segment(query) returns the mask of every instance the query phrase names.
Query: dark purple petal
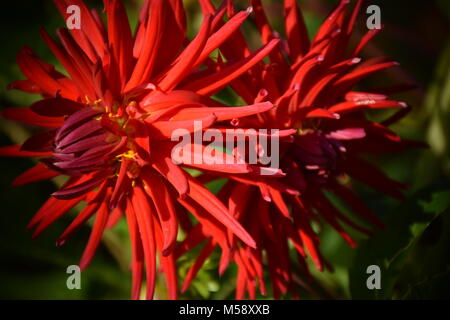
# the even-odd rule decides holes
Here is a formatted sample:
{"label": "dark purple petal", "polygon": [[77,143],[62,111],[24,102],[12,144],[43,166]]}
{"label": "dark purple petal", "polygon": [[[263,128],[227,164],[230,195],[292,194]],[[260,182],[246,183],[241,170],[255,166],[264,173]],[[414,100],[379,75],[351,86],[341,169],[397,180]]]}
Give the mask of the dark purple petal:
{"label": "dark purple petal", "polygon": [[63,148],[85,137],[86,137],[99,130],[103,128],[102,127],[99,121],[95,120],[91,120],[75,128],[63,138],[61,140],[57,141],[57,147],[59,148]]}
{"label": "dark purple petal", "polygon": [[90,179],[84,182],[74,186],[60,190],[52,194],[55,198],[64,200],[71,199],[78,197],[90,191],[99,185],[110,173],[108,170],[106,170],[95,175]]}
{"label": "dark purple petal", "polygon": [[45,152],[52,151],[53,147],[53,141],[55,134],[55,130],[50,130],[52,131],[48,131],[42,132],[31,137],[25,141],[21,147],[21,150],[26,151],[32,151]]}
{"label": "dark purple petal", "polygon": [[102,113],[98,111],[91,108],[85,108],[78,111],[68,117],[64,124],[57,133],[55,139],[56,141],[60,141],[64,136],[68,134],[74,129],[81,125],[85,122]]}
{"label": "dark purple petal", "polygon": [[93,135],[84,139],[82,139],[76,142],[65,148],[63,148],[60,150],[69,153],[73,153],[82,151],[87,150],[91,148],[93,148],[99,145],[103,145],[106,143],[106,139],[109,135],[108,133],[103,131],[104,130],[100,130],[100,131]]}

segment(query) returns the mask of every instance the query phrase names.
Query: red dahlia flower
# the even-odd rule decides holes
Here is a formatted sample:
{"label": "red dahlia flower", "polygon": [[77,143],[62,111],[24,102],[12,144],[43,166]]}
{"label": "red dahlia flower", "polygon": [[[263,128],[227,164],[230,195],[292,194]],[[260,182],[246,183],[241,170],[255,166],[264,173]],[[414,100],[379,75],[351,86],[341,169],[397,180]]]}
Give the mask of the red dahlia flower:
{"label": "red dahlia flower", "polygon": [[[83,203],[84,207],[60,237],[56,244],[61,245],[90,218],[96,216],[92,231],[80,263],[81,268],[85,268],[92,258],[105,228],[113,226],[125,213],[132,244],[132,298],[139,298],[144,269],[146,270],[147,298],[153,298],[157,258],[165,275],[171,300],[177,297],[177,274],[174,251],[179,223],[189,232],[191,223],[182,207],[187,208],[199,221],[199,226],[228,252],[225,234],[230,231],[250,247],[255,247],[254,241],[220,201],[194,178],[171,161],[171,151],[174,144],[171,140],[172,130],[179,128],[194,132],[194,120],[202,121],[203,127],[207,128],[217,122],[248,116],[271,109],[273,104],[266,102],[244,107],[228,108],[208,97],[256,64],[276,45],[276,40],[222,72],[220,81],[213,81],[198,70],[202,64],[213,65],[209,55],[235,32],[250,12],[239,12],[225,24],[221,23],[224,12],[207,14],[197,36],[190,43],[186,38],[185,15],[181,0],[163,0],[145,1],[134,36],[130,27],[125,10],[120,1],[104,0],[107,22],[106,26],[97,11],[88,9],[81,0],[55,0],[55,4],[65,19],[68,5],[79,5],[82,19],[81,30],[57,30],[59,43],[42,29],[41,36],[67,72],[68,77],[41,60],[28,47],[21,50],[17,57],[19,66],[26,79],[11,83],[11,88],[42,95],[43,99],[26,108],[5,109],[2,114],[7,118],[48,129],[28,139],[23,145],[0,148],[0,155],[39,158],[41,162],[17,178],[13,184],[19,185],[63,175],[68,177],[67,182],[40,209],[29,224],[36,236],[77,204]],[[217,167],[201,163],[199,167],[210,171],[252,173],[251,168],[245,164]],[[202,83],[196,92],[188,90],[189,83]]]}
{"label": "red dahlia flower", "polygon": [[[387,127],[401,117],[408,109],[405,103],[389,99],[388,95],[394,88],[369,92],[353,91],[353,87],[363,79],[377,72],[396,66],[396,62],[378,58],[361,63],[360,52],[379,30],[371,30],[363,36],[356,48],[349,48],[349,41],[362,2],[358,0],[348,14],[349,0],[343,0],[324,22],[313,39],[309,39],[301,12],[295,0],[284,0],[285,30],[286,38],[269,54],[270,62],[258,64],[231,84],[236,93],[248,103],[269,101],[277,105],[273,110],[239,121],[238,127],[295,129],[296,133],[291,140],[283,139],[280,146],[281,168],[287,175],[276,182],[263,177],[251,179],[230,175],[219,196],[258,244],[256,249],[246,245],[230,234],[233,252],[221,266],[221,272],[232,259],[238,266],[236,298],[244,298],[247,291],[250,298],[255,298],[257,283],[265,296],[264,271],[266,260],[275,299],[290,292],[295,296],[294,284],[299,278],[299,272],[294,269],[290,256],[289,243],[293,244],[299,256],[300,273],[308,275],[308,268],[305,259],[309,256],[320,271],[331,267],[320,253],[318,236],[312,226],[315,221],[328,223],[353,247],[356,243],[345,230],[343,224],[370,236],[371,231],[348,218],[325,196],[325,191],[334,194],[350,207],[355,214],[373,225],[382,228],[382,223],[351,190],[347,176],[356,179],[389,195],[401,198],[404,185],[392,180],[363,158],[362,154],[377,154],[402,150],[413,143],[402,140]],[[191,232],[177,254],[182,254],[205,239],[206,245],[188,274],[183,288],[187,287],[213,249],[213,241],[203,236]],[[241,33],[236,33],[219,48],[227,61],[238,61],[246,58],[251,52]],[[270,27],[260,0],[250,0],[263,45],[281,37]],[[400,112],[380,124],[366,119],[364,109],[401,108]],[[214,13],[214,8],[209,0],[199,0],[205,13]],[[226,64],[218,63],[214,72],[227,68]],[[191,83],[189,89],[199,91],[196,83]],[[233,14],[233,8],[229,0],[229,15]],[[214,179],[210,174],[205,180]]]}

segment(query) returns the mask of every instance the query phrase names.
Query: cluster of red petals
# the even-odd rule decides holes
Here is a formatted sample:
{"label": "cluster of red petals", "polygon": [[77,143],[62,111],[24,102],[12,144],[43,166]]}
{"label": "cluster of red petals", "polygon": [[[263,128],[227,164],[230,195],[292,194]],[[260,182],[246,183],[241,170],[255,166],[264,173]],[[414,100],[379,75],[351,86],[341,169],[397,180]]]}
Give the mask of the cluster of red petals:
{"label": "cluster of red petals", "polygon": [[[258,285],[262,295],[266,294],[265,269],[269,274],[275,299],[289,293],[296,297],[296,282],[308,272],[307,257],[321,270],[331,268],[319,251],[319,238],[313,227],[314,222],[328,222],[352,247],[356,244],[341,224],[370,235],[370,230],[352,221],[335,207],[324,192],[331,192],[344,201],[361,218],[381,228],[381,222],[353,193],[342,177],[352,177],[395,197],[401,197],[402,185],[390,179],[360,156],[366,153],[381,153],[402,150],[411,143],[402,140],[386,127],[404,115],[406,104],[387,98],[392,88],[369,93],[352,91],[353,87],[364,78],[397,64],[384,59],[374,59],[361,63],[360,52],[377,31],[368,31],[354,50],[347,47],[361,4],[360,0],[349,10],[350,0],[343,0],[325,21],[313,39],[309,39],[301,12],[294,0],[284,0],[286,40],[271,29],[260,0],[250,0],[253,9],[236,13],[232,1],[225,0],[217,10],[209,0],[198,0],[205,16],[199,31],[192,41],[186,38],[186,20],[182,0],[146,0],[136,27],[132,32],[123,4],[117,0],[104,0],[106,24],[96,10],[87,8],[82,0],[54,0],[56,6],[65,20],[68,5],[79,5],[83,19],[80,30],[58,29],[57,40],[41,29],[41,36],[66,71],[65,75],[37,57],[29,47],[18,52],[17,61],[26,79],[11,83],[10,88],[41,95],[43,99],[26,108],[12,108],[3,110],[4,117],[45,129],[20,145],[0,148],[0,156],[38,157],[39,163],[18,177],[13,184],[20,185],[64,175],[69,179],[39,210],[29,224],[36,236],[78,204],[85,206],[59,238],[56,244],[61,245],[89,219],[94,218],[92,231],[80,263],[84,269],[91,260],[105,230],[114,226],[122,217],[127,221],[132,247],[132,298],[139,298],[145,273],[147,298],[153,298],[157,270],[163,270],[170,298],[175,299],[179,295],[176,260],[201,243],[204,247],[184,280],[182,291],[188,287],[201,267],[217,246],[221,249],[219,273],[223,273],[233,261],[238,267],[236,298],[255,298]],[[280,152],[282,174],[267,178],[248,164],[216,165],[184,163],[181,167],[172,162],[171,153],[175,143],[170,139],[174,129],[183,128],[194,134],[196,121],[202,121],[204,129],[212,126],[223,129],[228,127],[282,129]],[[239,28],[252,13],[264,44],[258,51],[251,50]],[[230,107],[210,98],[229,85],[248,105],[241,107]],[[401,108],[401,112],[381,123],[375,123],[365,118],[364,109]],[[219,177],[229,178],[216,197],[203,184]],[[290,256],[290,243],[295,247],[299,258],[295,268]],[[182,167],[199,168],[203,174],[195,178]],[[187,236],[177,243],[180,227]],[[209,57],[217,48],[220,52],[217,59]]]}
{"label": "cluster of red petals", "polygon": [[[223,187],[218,196],[255,240],[256,248],[246,245],[232,234],[227,235],[232,253],[221,259],[220,272],[224,271],[232,261],[237,265],[236,299],[255,298],[258,287],[260,294],[266,295],[265,274],[266,269],[272,286],[273,297],[278,298],[288,294],[296,298],[298,285],[312,279],[308,270],[308,258],[321,270],[332,269],[319,250],[320,239],[313,225],[327,223],[339,233],[351,247],[357,245],[345,228],[349,227],[369,236],[372,232],[370,225],[381,228],[383,224],[351,190],[349,177],[357,180],[396,198],[401,198],[405,186],[389,178],[363,158],[363,154],[378,154],[401,151],[417,143],[403,140],[387,127],[409,112],[409,107],[403,102],[389,99],[388,95],[402,90],[402,86],[380,89],[369,92],[352,91],[361,80],[399,64],[384,58],[377,58],[362,62],[359,56],[364,47],[381,30],[369,30],[354,48],[348,45],[363,1],[342,0],[325,20],[313,39],[309,38],[302,13],[295,0],[284,0],[284,24],[286,40],[270,27],[261,0],[251,0],[255,22],[264,45],[280,42],[268,55],[269,62],[260,62],[243,75],[231,83],[232,88],[247,103],[271,101],[276,107],[264,113],[240,120],[239,126],[245,128],[295,129],[296,134],[280,141],[280,163],[285,176],[277,180],[260,177],[250,179],[227,174],[228,181]],[[201,242],[206,243],[185,280],[185,290],[214,248],[214,240],[200,233],[191,232],[184,241],[181,252],[186,252]],[[246,61],[251,53],[242,33],[237,32],[219,48],[226,61]],[[398,113],[380,124],[366,119],[365,109],[399,108]],[[367,226],[356,222],[338,209],[326,194],[330,193],[338,198],[363,221],[369,222]],[[199,0],[205,14],[215,12],[215,8],[209,0]],[[218,63],[209,77],[214,78],[217,71],[229,68],[226,63]],[[297,263],[292,262],[290,244],[298,254]],[[233,18],[234,12],[232,2],[228,1],[228,15]],[[202,92],[197,81],[188,87],[192,90]],[[204,175],[205,181],[214,180],[216,175]]]}
{"label": "cluster of red petals", "polygon": [[[191,42],[186,37],[186,20],[182,0],[147,0],[143,7],[134,33],[131,29],[123,3],[116,0],[104,0],[106,23],[95,9],[88,9],[82,0],[54,0],[55,4],[64,19],[68,19],[67,6],[76,5],[81,9],[81,29],[57,29],[58,41],[41,29],[41,36],[67,73],[67,76],[37,57],[30,48],[25,48],[17,54],[18,64],[26,79],[11,83],[10,88],[41,95],[43,99],[26,108],[12,108],[3,110],[3,116],[26,124],[45,128],[40,133],[30,138],[21,145],[0,148],[0,156],[38,157],[39,163],[18,177],[12,184],[19,185],[64,175],[69,179],[38,211],[29,224],[36,236],[78,204],[85,206],[58,239],[56,244],[61,245],[89,219],[94,218],[92,231],[80,263],[80,268],[85,268],[91,260],[100,242],[104,230],[113,226],[124,216],[128,224],[132,247],[132,298],[139,298],[144,275],[146,279],[147,298],[153,298],[157,265],[164,272],[169,298],[174,299],[179,295],[175,252],[179,226],[188,234],[193,228],[188,211],[194,216],[203,230],[227,251],[228,247],[222,235],[230,231],[250,247],[255,247],[254,240],[229,212],[225,205],[198,181],[170,159],[174,142],[170,140],[174,129],[183,128],[191,132],[195,131],[194,120],[201,121],[204,129],[219,123],[267,111],[274,107],[268,101],[241,107],[231,108],[210,98],[213,93],[219,91],[260,61],[274,46],[266,46],[248,58],[245,65],[239,62],[230,65],[228,70],[221,71],[221,81],[212,80],[200,71],[203,66],[213,64],[210,54],[224,43],[240,26],[249,15],[249,11],[240,12],[223,24],[223,12],[214,12],[205,15],[200,30]],[[260,174],[245,164],[219,167],[199,163],[202,170],[238,173],[244,176]],[[188,89],[195,82],[197,90]]]}

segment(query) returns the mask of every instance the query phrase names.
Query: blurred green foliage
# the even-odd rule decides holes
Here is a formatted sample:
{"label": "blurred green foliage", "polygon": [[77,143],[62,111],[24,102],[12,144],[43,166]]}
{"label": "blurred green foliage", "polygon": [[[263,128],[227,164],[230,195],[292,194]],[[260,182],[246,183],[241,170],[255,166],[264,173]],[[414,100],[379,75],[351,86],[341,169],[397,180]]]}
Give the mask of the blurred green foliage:
{"label": "blurred green foliage", "polygon": [[[326,226],[321,230],[322,252],[335,268],[334,272],[320,273],[311,268],[318,283],[302,292],[302,299],[332,298],[337,299],[416,299],[449,298],[450,272],[450,144],[450,43],[448,37],[450,10],[449,1],[378,0],[366,4],[380,4],[385,31],[366,50],[365,57],[389,56],[402,63],[402,69],[387,72],[365,82],[368,87],[381,87],[396,81],[417,84],[418,90],[398,95],[398,99],[406,101],[414,107],[414,111],[393,128],[404,137],[428,142],[431,148],[410,150],[403,154],[375,159],[388,175],[412,186],[403,202],[395,201],[379,194],[366,187],[354,184],[360,196],[386,223],[386,228],[370,239],[355,235],[360,240],[358,249],[350,249],[337,234]],[[103,243],[90,267],[82,273],[82,290],[67,290],[66,285],[66,269],[68,265],[77,264],[90,230],[88,225],[62,247],[55,247],[55,240],[71,220],[71,215],[65,216],[35,241],[25,229],[29,220],[55,187],[50,181],[17,188],[10,187],[10,182],[32,164],[32,160],[0,158],[1,177],[0,182],[0,299],[128,299],[131,277],[128,268],[130,253],[126,224],[122,222],[105,235]],[[2,46],[0,53],[0,107],[27,106],[37,97],[3,89],[10,81],[22,78],[15,62],[15,53],[24,45],[30,46],[46,61],[58,64],[38,36],[39,26],[53,32],[64,23],[49,0],[35,0],[24,2],[4,1],[0,13],[0,39]],[[231,269],[220,278],[217,273],[218,252],[207,263],[182,298],[195,299],[233,299],[235,286],[235,270]],[[301,0],[307,23],[312,35],[336,0]],[[32,133],[31,129],[0,119],[0,146],[19,143]],[[382,268],[382,289],[370,291],[366,286],[366,267],[374,263]],[[282,27],[281,1],[264,0],[275,26]],[[194,0],[185,1],[189,13],[191,35],[199,25],[201,18]],[[194,252],[179,261],[179,273],[182,278],[192,263]],[[142,1],[126,1],[132,21],[136,21],[138,4]],[[158,282],[157,298],[166,298],[162,277]],[[218,98],[230,102],[233,98],[229,92],[222,92]],[[364,32],[363,14],[357,34]],[[251,23],[245,23],[245,31],[253,32]],[[247,6],[247,0],[238,0],[241,9]],[[216,184],[209,187],[215,192],[220,186]],[[100,1],[86,1],[100,7]]]}

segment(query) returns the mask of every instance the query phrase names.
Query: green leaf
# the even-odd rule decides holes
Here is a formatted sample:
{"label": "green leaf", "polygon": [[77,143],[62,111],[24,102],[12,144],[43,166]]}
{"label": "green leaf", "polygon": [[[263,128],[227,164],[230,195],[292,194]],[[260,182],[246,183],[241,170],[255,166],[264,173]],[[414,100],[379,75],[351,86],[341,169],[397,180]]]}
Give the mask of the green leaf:
{"label": "green leaf", "polygon": [[[412,270],[424,278],[424,270],[418,270],[418,266],[423,265],[424,261],[419,257],[412,256],[420,242],[424,240],[429,229],[449,204],[450,190],[435,185],[416,194],[400,205],[386,222],[387,229],[380,231],[377,235],[359,247],[353,266],[350,270],[350,289],[352,297],[356,299],[385,299],[402,298],[405,293],[401,286],[401,278],[412,276]],[[367,276],[366,270],[369,265],[378,265],[381,269],[381,290],[369,290],[366,285]],[[432,259],[440,259],[439,254]]]}

